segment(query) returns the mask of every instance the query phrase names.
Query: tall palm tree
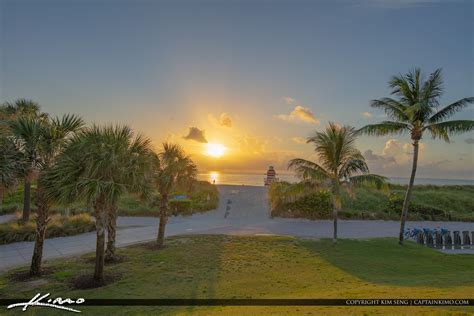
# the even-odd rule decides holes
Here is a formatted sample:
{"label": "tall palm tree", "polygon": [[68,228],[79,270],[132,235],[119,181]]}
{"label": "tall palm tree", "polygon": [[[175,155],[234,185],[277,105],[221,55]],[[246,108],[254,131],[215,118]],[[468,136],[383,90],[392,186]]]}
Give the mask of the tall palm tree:
{"label": "tall palm tree", "polygon": [[197,168],[189,156],[187,156],[181,147],[178,144],[164,143],[162,150],[157,156],[155,166],[154,181],[160,194],[160,215],[157,239],[157,247],[159,248],[163,247],[166,223],[169,210],[169,200],[171,192],[179,185],[184,185],[196,179],[197,172]]}
{"label": "tall palm tree", "polygon": [[0,108],[0,132],[8,135],[12,135],[20,142],[21,148],[24,154],[25,164],[24,175],[23,173],[24,183],[23,210],[23,223],[29,220],[31,204],[31,182],[34,178],[37,161],[36,159],[38,147],[39,129],[40,122],[47,119],[48,115],[45,113],[41,113],[39,104],[29,99],[19,99],[13,102],[5,102]]}
{"label": "tall palm tree", "polygon": [[370,184],[374,184],[379,187],[384,183],[385,178],[381,176],[373,174],[369,174],[369,169],[361,152],[355,148],[356,133],[354,128],[349,126],[343,126],[330,122],[328,127],[323,132],[317,132],[312,136],[307,139],[307,143],[314,143],[319,163],[299,158],[293,159],[289,162],[288,169],[294,169],[299,177],[310,184],[322,185],[326,184],[331,188],[333,209],[333,242],[337,243],[337,222],[338,212],[341,207],[341,188],[350,189],[353,185]]}
{"label": "tall palm tree", "polygon": [[49,184],[48,193],[51,197],[65,202],[77,199],[85,199],[94,208],[96,223],[96,234],[97,238],[94,280],[102,283],[104,279],[105,244],[105,231],[108,226],[108,210],[115,208],[119,197],[128,192],[139,192],[145,194],[149,193],[152,165],[152,151],[149,139],[139,136],[135,136],[132,130],[126,126],[108,126],[104,127],[94,126],[83,131],[72,139],[63,153],[59,157],[56,164],[48,174],[46,179]]}
{"label": "tall palm tree", "polygon": [[83,127],[84,123],[82,119],[74,115],[65,115],[60,118],[53,118],[39,119],[39,128],[38,151],[36,168],[39,175],[37,184],[36,199],[37,212],[36,219],[36,231],[35,244],[30,269],[30,275],[37,276],[41,274],[41,269],[43,249],[47,223],[49,219],[51,205],[53,201],[49,199],[45,191],[49,184],[44,178],[46,173],[50,170],[58,156],[64,148],[71,136],[78,132]]}
{"label": "tall palm tree", "polygon": [[3,197],[6,192],[10,189],[16,186],[17,182],[19,178],[23,173],[23,156],[21,152],[16,145],[14,141],[11,137],[5,137],[1,136],[0,139],[0,148],[3,148],[0,152],[0,211],[4,210],[3,209]]}
{"label": "tall palm tree", "polygon": [[446,120],[455,114],[474,102],[474,97],[467,97],[445,106],[440,106],[439,102],[443,91],[441,68],[431,73],[427,80],[423,80],[421,70],[417,68],[404,75],[395,76],[389,81],[389,85],[395,98],[384,98],[371,101],[370,105],[375,108],[383,109],[391,120],[365,126],[358,131],[362,134],[378,136],[410,134],[413,147],[413,161],[411,174],[402,209],[399,237],[399,244],[403,244],[405,226],[417,168],[419,151],[419,143],[423,136],[424,132],[428,132],[434,139],[442,139],[446,142],[450,142],[449,136],[471,131],[474,127],[474,120]]}
{"label": "tall palm tree", "polygon": [[21,116],[14,121],[10,121],[10,129],[14,138],[18,143],[24,157],[24,170],[23,179],[24,183],[23,206],[23,214],[22,219],[24,223],[28,222],[30,216],[31,204],[31,183],[36,177],[40,161],[39,158],[39,145],[41,136],[42,122],[39,118],[32,116]]}

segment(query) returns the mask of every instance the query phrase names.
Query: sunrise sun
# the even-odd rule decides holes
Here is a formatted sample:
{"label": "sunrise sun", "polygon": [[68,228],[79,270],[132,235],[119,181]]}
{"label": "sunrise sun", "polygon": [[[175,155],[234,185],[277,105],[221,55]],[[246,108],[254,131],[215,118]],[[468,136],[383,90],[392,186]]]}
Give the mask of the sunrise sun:
{"label": "sunrise sun", "polygon": [[224,145],[220,144],[211,143],[207,143],[206,146],[205,153],[206,155],[218,158],[224,155],[225,152],[227,148]]}

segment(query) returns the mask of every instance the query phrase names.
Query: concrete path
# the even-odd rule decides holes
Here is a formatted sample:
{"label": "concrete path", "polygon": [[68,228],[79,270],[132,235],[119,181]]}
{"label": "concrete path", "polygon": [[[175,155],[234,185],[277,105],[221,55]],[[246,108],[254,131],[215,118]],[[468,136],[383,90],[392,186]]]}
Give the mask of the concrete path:
{"label": "concrete path", "polygon": [[[302,237],[332,237],[332,221],[328,220],[313,221],[301,219],[292,219],[270,218],[266,193],[267,188],[261,187],[220,185],[220,204],[217,210],[212,211],[187,217],[174,217],[169,219],[166,229],[166,236],[182,234],[219,234],[242,235],[262,235],[266,234],[283,235]],[[157,234],[158,219],[147,217],[118,217],[117,246],[121,247],[140,242],[154,240]],[[339,220],[339,238],[359,238],[390,237],[397,236],[399,228],[399,221],[385,221]],[[67,237],[52,238],[45,241],[44,254],[45,260],[95,251],[95,232],[78,235]],[[20,242],[0,246],[0,271],[11,267],[30,264],[34,242]],[[426,227],[435,228],[439,226],[452,230],[474,230],[474,223],[458,222],[408,222],[406,227]]]}
{"label": "concrete path", "polygon": [[0,215],[0,224],[3,223],[7,222],[11,220],[16,216],[12,214],[8,214],[6,215]]}

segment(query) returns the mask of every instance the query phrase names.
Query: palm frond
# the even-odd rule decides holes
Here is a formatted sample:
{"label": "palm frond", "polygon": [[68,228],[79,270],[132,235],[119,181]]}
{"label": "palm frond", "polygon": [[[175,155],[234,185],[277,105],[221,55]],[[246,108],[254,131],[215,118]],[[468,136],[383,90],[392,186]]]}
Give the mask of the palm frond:
{"label": "palm frond", "polygon": [[359,173],[365,173],[369,172],[369,169],[366,162],[362,155],[359,155],[363,158],[356,158],[349,160],[341,166],[339,173],[340,177],[344,179],[346,178],[350,178],[351,175]]}
{"label": "palm frond", "polygon": [[365,134],[373,136],[377,136],[396,135],[405,133],[410,131],[411,129],[410,125],[405,123],[389,121],[385,121],[375,124],[370,124],[363,127],[357,130],[357,134]]}
{"label": "palm frond", "polygon": [[280,205],[294,202],[303,197],[314,193],[320,186],[312,182],[303,181],[298,183],[278,182],[272,183],[270,187],[268,192],[270,204],[272,210],[279,207]]}
{"label": "palm frond", "polygon": [[393,95],[397,95],[402,103],[411,104],[415,103],[416,101],[413,96],[412,92],[410,88],[410,85],[407,79],[407,75],[401,75],[401,74],[397,76],[393,76],[389,82],[389,87],[393,89],[392,90],[391,94]]}
{"label": "palm frond", "polygon": [[474,97],[468,97],[459,100],[443,108],[430,117],[428,121],[430,124],[437,123],[452,116],[453,115],[458,112],[465,108],[471,104],[474,103]]}
{"label": "palm frond", "polygon": [[[126,192],[132,193],[137,192],[145,194],[151,185],[152,167],[154,163],[152,151],[149,140],[141,136],[134,137],[133,131],[127,126],[107,126],[101,127],[95,125],[80,132],[69,140],[65,149],[59,156],[55,165],[45,175],[45,180],[48,185],[47,193],[54,198],[63,201],[68,201],[78,198],[82,198],[93,203],[99,199],[103,199],[105,203],[113,204],[117,202],[119,197]],[[70,125],[80,126],[75,123]]]}
{"label": "palm frond", "polygon": [[385,185],[387,181],[386,177],[374,174],[362,174],[364,175],[359,175],[353,176],[349,178],[349,182],[353,184],[353,185],[374,186],[379,189],[380,189]]}
{"label": "palm frond", "polygon": [[2,150],[0,152],[0,190],[5,190],[11,188],[16,185],[19,179],[24,173],[24,157],[22,153],[16,145],[12,138],[1,137],[0,140],[0,146]]}
{"label": "palm frond", "polygon": [[424,100],[428,106],[433,107],[438,105],[438,101],[441,96],[443,92],[443,81],[442,79],[441,68],[438,68],[432,73],[430,75],[423,85],[421,92],[421,100]]}
{"label": "palm frond", "polygon": [[190,184],[196,180],[197,172],[197,167],[189,156],[187,156],[180,145],[172,143],[163,143],[163,148],[156,156],[158,160],[155,164],[154,180],[161,194],[169,194],[172,190],[178,186],[185,186]]}
{"label": "palm frond", "polygon": [[431,124],[425,127],[424,126],[424,130],[428,130],[433,138],[438,138],[443,139],[449,143],[449,139],[448,135],[456,135],[471,131],[474,129],[474,121],[470,120],[452,120],[454,121],[449,121]]}
{"label": "palm frond", "polygon": [[391,98],[381,98],[383,99],[373,100],[370,102],[370,106],[376,108],[383,109],[386,114],[390,118],[399,122],[405,122],[409,119],[406,113],[406,106],[398,101]]}
{"label": "palm frond", "polygon": [[290,160],[288,165],[288,169],[292,169],[296,172],[297,176],[304,180],[323,181],[331,177],[330,173],[321,166],[311,161],[299,158]]}

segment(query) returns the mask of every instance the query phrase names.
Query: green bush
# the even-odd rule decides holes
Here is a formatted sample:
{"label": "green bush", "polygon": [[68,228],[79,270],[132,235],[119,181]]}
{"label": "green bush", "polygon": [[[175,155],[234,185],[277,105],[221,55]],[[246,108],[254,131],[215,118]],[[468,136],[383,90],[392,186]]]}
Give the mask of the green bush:
{"label": "green bush", "polygon": [[210,210],[217,208],[219,203],[219,194],[218,190],[216,186],[206,181],[197,181],[193,186],[191,190],[187,193],[192,201],[192,206],[193,210],[198,212]]}
{"label": "green bush", "polygon": [[[82,214],[71,216],[65,216],[57,214],[51,216],[46,229],[46,238],[70,236],[92,231],[95,230],[95,223],[92,217],[88,214]],[[0,224],[0,244],[5,244],[14,242],[29,241],[34,241],[36,233],[36,224],[33,219],[23,225],[20,224],[20,214],[18,213],[16,219],[6,223]]]}
{"label": "green bush", "polygon": [[300,198],[293,202],[287,203],[282,203],[277,205],[272,211],[272,216],[297,217],[303,217],[312,219],[321,218],[329,218],[332,211],[332,204],[331,195],[328,190],[320,190],[320,191],[304,196]]}
{"label": "green bush", "polygon": [[10,205],[6,206],[4,205],[2,209],[0,211],[0,215],[11,214],[16,212],[19,211],[20,207],[17,205]]}
{"label": "green bush", "polygon": [[[416,185],[413,190],[412,199],[408,214],[408,220],[441,220],[464,221],[474,221],[474,186],[446,186]],[[389,192],[360,187],[353,188],[353,196],[342,190],[342,208],[339,213],[339,219],[368,219],[399,220],[404,198],[406,186],[390,185]],[[314,219],[331,217],[326,213],[310,212],[310,201],[303,199],[291,205],[285,203],[287,192],[291,192],[295,184],[281,182],[269,188],[269,197],[273,216],[290,217],[300,217]]]}
{"label": "green bush", "polygon": [[[202,212],[218,208],[219,198],[219,193],[217,187],[206,181],[197,181],[191,186],[180,188],[171,194],[171,198],[178,195],[184,195],[189,198],[182,200],[170,200],[170,215],[190,215],[198,212]],[[143,201],[132,195],[127,195],[120,199],[119,206],[119,215],[126,216],[159,216],[160,195],[157,192],[152,201]]]}
{"label": "green bush", "polygon": [[401,214],[401,211],[403,206],[404,198],[400,195],[396,193],[390,193],[388,200],[387,207],[388,208],[386,208],[388,212],[392,212],[397,214]]}
{"label": "green bush", "polygon": [[192,208],[193,204],[191,199],[184,199],[180,200],[173,200],[169,202],[170,210],[171,214],[175,216],[180,215],[188,215],[192,214]]}
{"label": "green bush", "polygon": [[[439,208],[428,205],[421,204],[411,201],[409,208],[409,215],[414,216],[421,219],[432,220],[442,220],[449,219],[449,213]],[[404,197],[400,194],[395,193],[391,193],[388,200],[387,209],[388,213],[394,213],[400,215],[403,207]]]}

